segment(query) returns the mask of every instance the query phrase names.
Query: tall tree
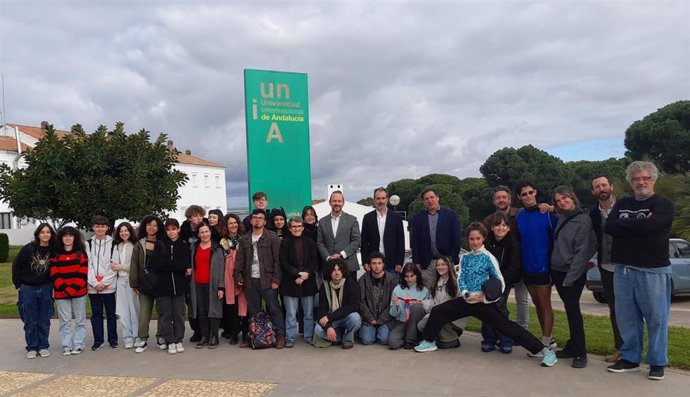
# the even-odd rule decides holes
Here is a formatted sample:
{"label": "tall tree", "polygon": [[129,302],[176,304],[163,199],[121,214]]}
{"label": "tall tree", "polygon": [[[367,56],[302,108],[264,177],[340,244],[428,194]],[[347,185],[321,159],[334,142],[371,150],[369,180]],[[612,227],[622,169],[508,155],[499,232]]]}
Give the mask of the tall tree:
{"label": "tall tree", "polygon": [[94,215],[104,215],[113,222],[117,219],[140,219],[148,213],[162,214],[175,209],[178,197],[178,189],[187,179],[184,173],[174,169],[176,153],[167,148],[165,135],[161,134],[154,142],[150,142],[150,133],[143,129],[134,134],[126,134],[123,123],[117,123],[115,129],[111,131],[101,124],[93,134],[86,134],[78,124],[73,127],[74,133],[59,138],[51,124],[48,128],[45,135],[32,150],[23,154],[27,167],[13,170],[3,164],[0,169],[0,198],[9,204],[16,216],[55,221],[58,225],[74,221],[79,227],[87,227]]}
{"label": "tall tree", "polygon": [[625,154],[634,160],[651,160],[663,171],[670,174],[680,174],[690,171],[690,101],[685,100],[672,103],[648,115],[641,120],[636,121],[626,130],[624,143],[627,150]]}
{"label": "tall tree", "polygon": [[500,185],[506,185],[513,190],[519,181],[529,181],[535,184],[539,194],[537,199],[541,202],[546,201],[552,189],[558,185],[571,183],[573,176],[572,171],[564,164],[562,160],[530,145],[518,149],[510,148],[503,148],[492,154],[480,168],[480,171],[487,181],[489,186],[494,187]]}

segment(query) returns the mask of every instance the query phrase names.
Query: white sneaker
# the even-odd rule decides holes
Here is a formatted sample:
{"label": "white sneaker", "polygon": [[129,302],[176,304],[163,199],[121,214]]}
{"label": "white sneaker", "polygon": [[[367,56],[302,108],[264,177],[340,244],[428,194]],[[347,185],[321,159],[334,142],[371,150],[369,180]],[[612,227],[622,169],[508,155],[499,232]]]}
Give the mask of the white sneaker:
{"label": "white sneaker", "polygon": [[26,352],[26,358],[29,359],[33,359],[37,357],[37,352],[33,350]]}
{"label": "white sneaker", "polygon": [[172,343],[168,345],[168,354],[175,354],[177,353],[176,344]]}
{"label": "white sneaker", "polygon": [[67,347],[65,347],[64,349],[63,347],[63,351],[62,355],[64,356],[68,356],[72,354],[72,349]]}
{"label": "white sneaker", "polygon": [[83,349],[82,348],[78,348],[76,349],[75,349],[71,351],[71,355],[78,355],[78,354],[82,353]]}
{"label": "white sneaker", "polygon": [[176,345],[176,349],[178,353],[181,353],[185,351],[183,344],[180,342],[179,341]]}
{"label": "white sneaker", "polygon": [[39,351],[39,355],[44,358],[49,357],[51,354],[49,350],[45,349],[42,349]]}
{"label": "white sneaker", "polygon": [[158,337],[157,340],[157,344],[159,348],[159,349],[164,350],[168,348],[167,344],[166,343],[164,338],[160,337]]}
{"label": "white sneaker", "polygon": [[137,353],[141,353],[147,350],[147,342],[145,341],[141,341],[134,351]]}
{"label": "white sneaker", "polygon": [[134,343],[132,342],[125,342],[124,344],[124,348],[127,349],[132,349],[134,347]]}

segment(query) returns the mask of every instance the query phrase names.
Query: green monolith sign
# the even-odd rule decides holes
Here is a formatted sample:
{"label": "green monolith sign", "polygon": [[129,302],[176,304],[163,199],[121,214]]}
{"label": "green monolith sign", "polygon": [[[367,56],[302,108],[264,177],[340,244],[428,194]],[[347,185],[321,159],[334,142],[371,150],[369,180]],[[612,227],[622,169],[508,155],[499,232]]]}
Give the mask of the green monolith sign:
{"label": "green monolith sign", "polygon": [[307,73],[298,73],[244,69],[245,91],[247,153],[249,186],[249,208],[253,208],[251,196],[254,192],[263,191],[268,195],[270,208],[283,206],[289,216],[300,215],[303,206],[311,204],[311,187]]}

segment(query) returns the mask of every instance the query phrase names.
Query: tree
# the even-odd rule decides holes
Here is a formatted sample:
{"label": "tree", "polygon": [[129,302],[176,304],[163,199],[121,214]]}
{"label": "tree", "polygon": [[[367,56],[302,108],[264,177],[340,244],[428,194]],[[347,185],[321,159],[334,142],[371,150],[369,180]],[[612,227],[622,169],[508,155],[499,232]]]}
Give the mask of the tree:
{"label": "tree", "polygon": [[503,148],[492,154],[480,168],[480,171],[487,181],[489,186],[493,187],[504,184],[513,190],[519,181],[529,181],[535,184],[538,192],[538,200],[543,203],[550,195],[551,190],[557,186],[570,183],[573,178],[573,173],[560,159],[530,145],[518,149],[510,148]]}
{"label": "tree", "polygon": [[126,134],[123,123],[118,123],[112,132],[102,125],[92,134],[86,134],[79,124],[73,127],[74,132],[60,139],[51,124],[48,128],[45,137],[30,151],[22,154],[28,167],[12,170],[4,164],[0,170],[0,199],[5,200],[13,209],[16,216],[33,218],[41,220],[51,220],[59,225],[74,222],[80,227],[88,227],[93,215],[104,215],[113,222],[117,219],[129,219],[138,220],[151,213],[162,215],[164,211],[171,211],[175,209],[178,197],[178,188],[186,182],[187,178],[183,172],[173,169],[177,153],[167,149],[165,134],[160,134],[156,141],[151,144],[149,132],[143,129],[134,134]]}
{"label": "tree", "polygon": [[654,162],[663,172],[671,174],[680,174],[690,171],[690,101],[685,100],[672,103],[658,110],[635,122],[626,130],[624,143],[627,150],[626,155],[634,160],[648,160]]}
{"label": "tree", "polygon": [[374,201],[373,197],[367,197],[357,201],[357,205],[358,204],[366,206],[374,207]]}

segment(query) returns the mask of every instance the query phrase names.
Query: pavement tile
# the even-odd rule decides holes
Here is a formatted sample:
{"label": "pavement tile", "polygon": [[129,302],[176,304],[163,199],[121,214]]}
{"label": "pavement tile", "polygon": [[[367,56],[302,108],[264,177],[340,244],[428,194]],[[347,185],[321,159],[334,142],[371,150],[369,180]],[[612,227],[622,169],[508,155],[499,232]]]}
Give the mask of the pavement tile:
{"label": "pavement tile", "polygon": [[274,388],[276,384],[251,382],[214,381],[192,380],[175,379],[167,381],[159,385],[142,395],[143,396],[168,396],[172,397],[179,396],[189,396],[193,395],[200,396],[229,397],[256,397],[263,396]]}
{"label": "pavement tile", "polygon": [[95,396],[104,397],[115,397],[126,396],[153,383],[158,380],[153,378],[118,377],[106,376],[65,375],[25,391],[15,394],[15,396],[46,396],[59,394],[66,395],[73,397],[91,397]]}
{"label": "pavement tile", "polygon": [[55,374],[22,372],[6,371],[0,371],[0,393],[7,394],[14,392],[14,391],[40,381],[44,380],[53,376]]}

